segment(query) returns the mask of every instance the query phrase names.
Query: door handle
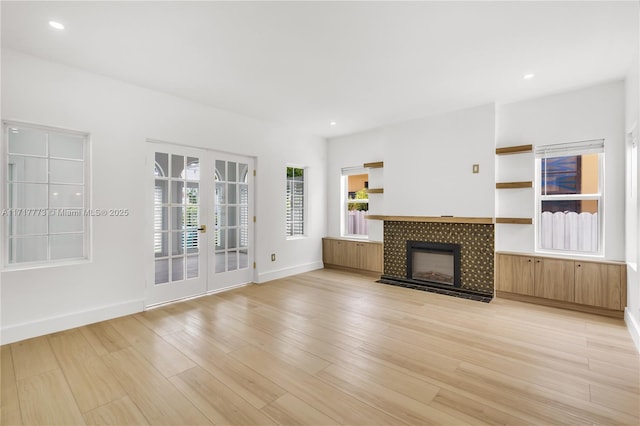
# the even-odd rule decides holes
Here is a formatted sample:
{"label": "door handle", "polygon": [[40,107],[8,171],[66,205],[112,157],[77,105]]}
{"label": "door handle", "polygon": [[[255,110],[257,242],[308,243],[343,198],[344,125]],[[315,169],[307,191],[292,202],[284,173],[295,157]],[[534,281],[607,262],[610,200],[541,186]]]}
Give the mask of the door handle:
{"label": "door handle", "polygon": [[206,225],[202,225],[196,229],[198,229],[199,232],[200,230],[202,233],[206,233]]}

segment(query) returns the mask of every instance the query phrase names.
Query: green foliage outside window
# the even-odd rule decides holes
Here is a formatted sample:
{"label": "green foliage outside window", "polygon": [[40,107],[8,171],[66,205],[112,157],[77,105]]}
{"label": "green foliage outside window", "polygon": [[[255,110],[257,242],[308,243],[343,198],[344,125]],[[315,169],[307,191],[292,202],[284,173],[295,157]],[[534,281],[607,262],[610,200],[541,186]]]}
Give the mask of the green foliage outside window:
{"label": "green foliage outside window", "polygon": [[[351,211],[355,210],[360,211],[368,211],[368,202],[352,202],[348,204],[348,210]],[[361,200],[368,200],[368,195],[367,190],[363,188],[355,193],[355,197],[350,199]]]}

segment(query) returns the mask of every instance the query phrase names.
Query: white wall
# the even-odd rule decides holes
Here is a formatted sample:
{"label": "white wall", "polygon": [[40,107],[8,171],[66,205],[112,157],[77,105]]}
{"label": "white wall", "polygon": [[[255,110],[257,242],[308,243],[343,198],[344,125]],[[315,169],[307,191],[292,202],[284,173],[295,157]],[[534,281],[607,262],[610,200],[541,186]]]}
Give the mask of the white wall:
{"label": "white wall", "polygon": [[[2,325],[2,343],[9,342],[142,310],[145,296],[145,277],[152,266],[145,251],[149,245],[144,239],[148,208],[144,202],[146,139],[154,139],[252,156],[257,158],[256,240],[257,281],[261,282],[278,277],[322,267],[320,238],[326,233],[325,204],[325,177],[326,142],[320,138],[303,134],[283,127],[247,118],[75,69],[44,61],[9,50],[2,50],[2,118],[90,132],[92,142],[93,208],[130,208],[130,217],[96,218],[93,222],[93,261],[85,264],[19,271],[3,271],[1,275]],[[285,239],[285,167],[288,162],[308,167],[308,238],[293,240]],[[270,253],[277,253],[277,262],[270,262]]]}
{"label": "white wall", "polygon": [[[624,82],[616,81],[583,89],[536,99],[497,106],[496,147],[531,144],[540,145],[605,138],[605,150],[604,225],[605,229],[604,258],[610,260],[625,260],[624,207],[625,203],[624,186],[625,151],[624,132]],[[535,227],[530,225],[497,224],[496,229],[496,250],[531,253],[535,250]],[[496,181],[523,180],[534,180],[533,154],[522,154],[517,156],[499,156],[496,160]],[[531,190],[508,190],[515,191],[504,197],[499,193],[496,209],[497,215],[535,217],[535,204]],[[508,196],[509,202],[504,201]]]}
{"label": "white wall", "polygon": [[[640,139],[639,135],[640,125],[640,45],[635,54],[633,65],[627,76],[625,83],[626,114],[625,125],[628,140],[626,146],[626,208],[626,260],[628,265],[627,270],[627,307],[625,311],[625,321],[637,347],[640,352],[640,272],[638,268],[640,264],[640,212],[638,206],[640,175],[637,171],[637,167],[640,163]],[[632,132],[635,134],[636,144],[635,151],[632,147],[629,140]],[[635,177],[631,170],[631,165],[635,162],[636,168]]]}
{"label": "white wall", "polygon": [[[340,237],[340,190],[339,177],[341,168],[374,161],[384,161],[383,176],[376,170],[371,170],[370,187],[384,186],[384,195],[370,195],[371,214],[415,216],[433,216],[448,215],[474,217],[493,217],[494,207],[494,174],[495,116],[494,105],[490,105],[404,122],[358,134],[331,139],[329,143],[328,168],[328,235]],[[370,221],[370,240],[382,241],[382,221]],[[480,164],[480,174],[472,174],[472,164]]]}
{"label": "white wall", "polygon": [[[388,127],[385,132],[385,187],[384,206],[386,215],[403,215],[434,216],[449,215],[463,217],[494,217],[494,177],[495,109],[493,104],[477,107],[412,121]],[[480,174],[472,173],[472,164],[479,164]]]}

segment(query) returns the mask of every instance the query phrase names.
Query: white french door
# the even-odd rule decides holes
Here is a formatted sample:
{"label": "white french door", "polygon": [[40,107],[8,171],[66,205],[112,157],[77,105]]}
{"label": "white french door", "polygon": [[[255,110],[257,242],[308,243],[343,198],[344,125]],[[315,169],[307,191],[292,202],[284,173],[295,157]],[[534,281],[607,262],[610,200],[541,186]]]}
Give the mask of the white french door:
{"label": "white french door", "polygon": [[153,198],[148,200],[152,204],[153,272],[147,295],[146,306],[150,306],[221,290],[248,283],[253,280],[253,159],[174,145],[154,143],[150,144],[150,156],[153,160]]}
{"label": "white french door", "polygon": [[215,291],[251,282],[253,278],[253,216],[253,190],[254,178],[253,173],[254,167],[253,158],[214,153],[214,171],[213,182],[215,186],[214,195],[209,213],[211,221],[214,225],[213,242],[210,246],[209,255],[209,291]]}
{"label": "white french door", "polygon": [[206,152],[188,148],[152,143],[154,164],[153,171],[153,226],[154,278],[147,297],[147,306],[197,295],[207,291],[207,271],[206,234],[202,233],[200,220],[204,216],[207,203],[206,188],[201,181],[204,169],[208,168]]}

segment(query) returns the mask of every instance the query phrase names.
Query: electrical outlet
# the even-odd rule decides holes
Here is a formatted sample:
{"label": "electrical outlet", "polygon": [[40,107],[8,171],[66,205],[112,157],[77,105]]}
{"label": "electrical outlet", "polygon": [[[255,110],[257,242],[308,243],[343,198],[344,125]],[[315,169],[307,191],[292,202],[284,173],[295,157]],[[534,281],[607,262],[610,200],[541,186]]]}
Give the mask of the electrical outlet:
{"label": "electrical outlet", "polygon": [[479,164],[473,164],[472,168],[472,172],[475,174],[479,173]]}
{"label": "electrical outlet", "polygon": [[273,253],[271,255],[271,260],[272,262],[276,261],[276,255],[277,254]]}

